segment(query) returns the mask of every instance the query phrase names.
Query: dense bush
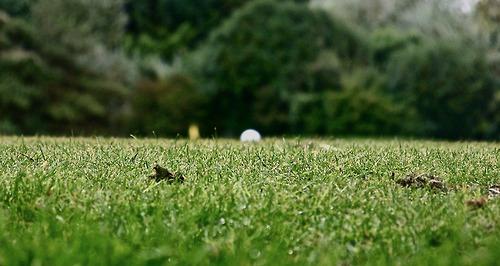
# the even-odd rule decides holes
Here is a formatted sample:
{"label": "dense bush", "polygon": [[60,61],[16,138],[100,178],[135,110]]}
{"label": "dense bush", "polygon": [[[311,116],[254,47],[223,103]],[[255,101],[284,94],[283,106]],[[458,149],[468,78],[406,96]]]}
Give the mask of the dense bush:
{"label": "dense bush", "polygon": [[345,19],[368,30],[370,30],[393,23],[406,13],[411,12],[416,5],[424,1],[418,0],[372,0],[368,1],[364,0],[319,0],[315,1],[315,4],[327,10],[335,15]]}
{"label": "dense bush", "polygon": [[[83,17],[92,20],[89,24],[96,21],[84,15],[79,18],[62,16],[57,11],[67,11],[60,0],[40,0],[33,8],[33,25],[5,15],[0,24],[1,48],[0,66],[1,72],[0,80],[2,95],[0,103],[2,132],[27,134],[68,132],[83,133],[118,133],[115,129],[116,113],[126,100],[127,91],[122,74],[114,68],[105,66],[105,70],[99,68],[98,59],[91,64],[86,63],[84,59],[91,58],[89,51],[95,52],[95,45],[103,47],[108,46],[99,42],[90,42],[98,35],[94,32],[102,28],[97,26],[89,33],[87,28],[81,24],[82,32],[67,27],[74,24],[58,21],[64,18],[84,24]],[[102,48],[98,54],[92,54],[109,64],[106,50]],[[79,12],[86,13],[78,8],[87,9],[95,7],[90,5],[71,6],[76,15]],[[52,21],[51,25],[40,23]],[[49,19],[41,16],[57,17]],[[72,37],[83,37],[78,40]],[[109,20],[114,19],[108,15]]]}
{"label": "dense bush", "polygon": [[382,66],[386,64],[394,52],[404,49],[411,45],[419,45],[423,38],[419,33],[413,32],[402,31],[396,28],[392,27],[383,27],[373,31],[370,39],[371,47],[373,54],[373,58],[375,63]]}
{"label": "dense bush", "polygon": [[488,35],[491,46],[497,49],[497,54],[500,47],[500,2],[493,0],[479,0],[476,12],[476,16]]}
{"label": "dense bush", "polygon": [[353,135],[373,136],[390,135],[406,135],[417,132],[413,126],[415,122],[415,111],[402,104],[395,101],[384,90],[386,83],[385,75],[374,68],[361,68],[342,75],[341,81],[338,87],[316,93],[306,93],[296,94],[292,99],[290,118],[293,126],[293,133],[304,134]]}
{"label": "dense bush", "polygon": [[[215,125],[224,133],[238,132],[242,127],[255,126],[267,133],[275,133],[284,132],[288,125],[287,117],[289,110],[288,104],[290,95],[297,92],[313,90],[315,86],[328,86],[333,84],[320,84],[329,81],[328,71],[338,71],[328,63],[318,61],[318,57],[325,51],[330,50],[341,58],[352,58],[358,53],[359,37],[353,30],[341,23],[333,20],[325,13],[307,8],[304,4],[290,2],[256,1],[247,5],[238,11],[221,26],[214,31],[207,44],[194,55],[196,62],[194,71],[200,78],[200,83],[213,100],[212,109],[210,114]],[[315,75],[310,72],[316,72],[319,80],[311,80]],[[339,83],[336,79],[332,83]]]}
{"label": "dense bush", "polygon": [[245,4],[248,0],[239,1],[229,0],[206,0],[202,1],[184,0],[157,0],[141,1],[127,0],[127,11],[129,15],[128,32],[128,45],[130,50],[144,54],[152,54],[159,55],[166,59],[170,59],[175,55],[187,49],[192,49],[204,39],[205,39],[212,29],[217,26],[236,9]]}
{"label": "dense bush", "polygon": [[482,27],[487,39],[489,45],[489,49],[487,53],[488,62],[490,67],[497,79],[500,79],[500,2],[493,0],[482,0],[478,2],[478,7],[476,11],[476,16],[479,23]]}
{"label": "dense bush", "polygon": [[[142,1],[126,0],[126,8],[129,16],[127,45],[128,49],[135,53],[159,55],[165,59],[169,60],[177,55],[182,54],[196,47],[205,40],[212,30],[217,27],[236,10],[253,0],[206,0],[202,1],[194,0],[154,0]],[[275,0],[279,1],[307,2],[307,0]]]}
{"label": "dense bush", "polygon": [[173,73],[160,80],[146,80],[139,82],[132,96],[132,111],[130,119],[131,130],[134,134],[147,135],[153,134],[162,136],[166,135],[171,136],[181,135],[186,136],[187,130],[190,124],[201,124],[203,116],[204,100],[200,92],[196,89],[192,80],[188,77],[181,73]]}
{"label": "dense bush", "polygon": [[345,75],[342,79],[342,90],[326,92],[322,98],[325,111],[325,123],[327,133],[337,135],[370,135],[374,136],[391,135],[406,135],[410,132],[414,133],[418,133],[418,128],[413,128],[415,124],[415,111],[407,106],[392,99],[392,97],[383,90],[387,82],[384,74],[373,68],[361,68],[353,72]]}
{"label": "dense bush", "polygon": [[499,85],[492,77],[485,60],[484,55],[481,51],[471,50],[459,44],[439,41],[428,41],[422,44],[410,46],[395,53],[390,59],[387,70],[387,74],[390,79],[388,83],[388,91],[396,96],[398,100],[417,110],[421,120],[420,126],[426,136],[432,136],[457,139],[462,138],[483,138],[493,135],[492,123],[493,105],[492,100],[498,92]]}
{"label": "dense bush", "polygon": [[497,1],[480,0],[474,12],[464,13],[462,0],[320,0],[243,0],[154,0],[148,1],[114,0],[4,0],[0,2],[0,133],[49,134],[89,133],[150,135],[153,131],[159,136],[184,135],[189,124],[198,122],[204,135],[236,136],[246,127],[255,127],[266,135],[296,134],[317,135],[409,135],[422,137],[499,139],[500,133],[500,37]]}
{"label": "dense bush", "polygon": [[0,64],[0,119],[0,133],[20,133],[19,130],[33,127],[37,127],[43,128],[43,117],[40,117],[40,113],[33,113],[33,107],[39,103],[40,93],[34,84],[27,84],[23,81],[23,77],[18,77],[19,73],[14,72],[17,70],[24,71],[28,74],[39,74],[35,71],[30,71],[25,68],[34,67],[33,63],[27,62],[23,65],[6,62],[2,60]]}
{"label": "dense bush", "polygon": [[35,0],[1,0],[0,3],[0,10],[3,10],[12,16],[20,16],[25,17],[29,15],[30,9],[31,4],[33,4]]}
{"label": "dense bush", "polygon": [[325,93],[309,92],[304,92],[302,93],[295,93],[290,98],[290,102],[289,121],[291,125],[291,133],[296,134],[319,135],[326,134],[326,119],[324,101],[324,97]]}
{"label": "dense bush", "polygon": [[130,70],[125,59],[120,54],[120,50],[123,39],[126,16],[123,10],[123,0],[39,0],[32,6],[32,21],[36,36],[44,45],[46,49],[51,49],[55,53],[68,58],[82,67],[97,74],[105,74],[112,78],[117,79],[130,76]]}

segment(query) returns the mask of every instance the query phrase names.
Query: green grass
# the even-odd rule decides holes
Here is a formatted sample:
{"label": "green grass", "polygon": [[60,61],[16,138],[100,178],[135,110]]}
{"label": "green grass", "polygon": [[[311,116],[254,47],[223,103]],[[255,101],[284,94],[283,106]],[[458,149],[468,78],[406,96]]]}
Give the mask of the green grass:
{"label": "green grass", "polygon": [[[0,141],[0,265],[289,265],[293,264],[308,265],[364,264],[375,265],[500,265],[500,198],[491,199],[483,209],[471,210],[463,202],[484,195],[490,185],[500,183],[500,145],[496,143],[454,143],[425,141],[337,140],[270,140],[256,144],[244,144],[226,140],[188,141],[82,138],[73,139],[2,137]],[[441,177],[451,189],[447,192],[423,188],[405,188],[394,183],[393,172],[396,179],[412,173],[429,173]],[[185,184],[156,183],[147,179],[155,162],[187,177]]]}

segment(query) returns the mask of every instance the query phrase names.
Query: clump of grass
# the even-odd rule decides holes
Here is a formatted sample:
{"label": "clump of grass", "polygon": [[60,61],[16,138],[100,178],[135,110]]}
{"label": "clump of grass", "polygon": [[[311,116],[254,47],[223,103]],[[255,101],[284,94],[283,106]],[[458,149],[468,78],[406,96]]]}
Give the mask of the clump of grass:
{"label": "clump of grass", "polygon": [[[328,140],[270,140],[255,144],[244,144],[227,140],[196,141],[63,138],[0,138],[0,265],[75,265],[184,265],[188,264],[253,265],[287,265],[378,264],[495,265],[500,260],[500,199],[493,197],[481,208],[469,208],[465,201],[484,196],[484,192],[500,182],[500,146],[496,143],[456,143],[420,141]],[[433,173],[441,181],[454,189],[438,194],[435,190],[400,186],[394,181],[413,173]],[[155,162],[187,177],[186,182],[151,182],[150,175]]]}

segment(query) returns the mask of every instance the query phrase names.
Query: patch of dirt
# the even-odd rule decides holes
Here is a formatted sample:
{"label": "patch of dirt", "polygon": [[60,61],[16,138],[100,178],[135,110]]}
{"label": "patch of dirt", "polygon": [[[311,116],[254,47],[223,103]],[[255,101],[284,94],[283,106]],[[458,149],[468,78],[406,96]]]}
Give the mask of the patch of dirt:
{"label": "patch of dirt", "polygon": [[427,187],[433,189],[442,190],[446,190],[447,188],[445,184],[439,177],[428,174],[411,174],[401,179],[396,180],[395,182],[401,186],[411,188],[409,187],[418,188],[425,188]]}
{"label": "patch of dirt", "polygon": [[170,183],[174,182],[178,182],[182,183],[185,181],[185,177],[181,174],[175,173],[170,172],[168,169],[164,168],[157,164],[153,167],[154,172],[153,174],[149,176],[149,178],[157,182],[166,181]]}

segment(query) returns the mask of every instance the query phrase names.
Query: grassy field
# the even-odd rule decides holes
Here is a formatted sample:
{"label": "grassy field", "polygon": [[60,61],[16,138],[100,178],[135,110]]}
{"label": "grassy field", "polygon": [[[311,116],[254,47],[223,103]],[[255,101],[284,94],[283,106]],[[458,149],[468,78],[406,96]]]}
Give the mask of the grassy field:
{"label": "grassy field", "polygon": [[[371,140],[269,140],[256,144],[242,144],[236,141],[214,140],[194,142],[167,140],[80,138],[71,139],[3,137],[0,141],[0,265],[291,265],[360,265],[500,265],[500,198],[488,192],[491,185],[500,184],[500,143],[454,143],[425,141]],[[428,185],[403,187],[397,181],[411,174],[430,174],[443,182],[444,189]],[[156,163],[186,177],[185,183],[157,182],[149,178]],[[481,208],[468,207],[466,201],[481,198],[487,199]]]}

